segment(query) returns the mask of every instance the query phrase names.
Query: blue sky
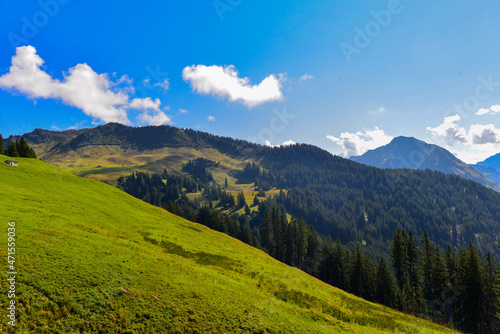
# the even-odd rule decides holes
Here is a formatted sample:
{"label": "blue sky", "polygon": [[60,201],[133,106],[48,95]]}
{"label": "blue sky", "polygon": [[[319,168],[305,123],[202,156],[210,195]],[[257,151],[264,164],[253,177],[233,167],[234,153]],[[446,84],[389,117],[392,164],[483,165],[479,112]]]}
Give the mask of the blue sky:
{"label": "blue sky", "polygon": [[44,0],[0,3],[0,132],[5,136],[29,132],[37,128],[60,130],[95,126],[112,120],[136,126],[164,123],[257,142],[278,145],[288,141],[315,144],[335,154],[349,156],[387,143],[393,137],[401,135],[412,136],[448,148],[466,162],[476,162],[500,151],[500,20],[500,3],[493,1],[267,1],[251,0],[155,1],[105,1]]}

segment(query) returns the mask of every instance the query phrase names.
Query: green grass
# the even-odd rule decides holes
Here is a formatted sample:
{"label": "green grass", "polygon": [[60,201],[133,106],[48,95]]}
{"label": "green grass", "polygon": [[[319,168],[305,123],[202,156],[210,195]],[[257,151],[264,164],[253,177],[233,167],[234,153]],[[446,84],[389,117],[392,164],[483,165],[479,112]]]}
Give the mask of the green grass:
{"label": "green grass", "polygon": [[[6,259],[7,222],[16,221],[17,283],[17,333],[233,333],[237,332],[334,333],[447,333],[452,331],[429,322],[368,302],[327,285],[296,269],[277,262],[266,254],[225,235],[182,219],[132,197],[109,185],[77,176],[52,165],[33,159],[19,159],[19,168],[3,164],[6,157],[0,156],[0,227],[2,238],[0,252],[2,259]],[[0,332],[10,332],[5,315],[7,299],[6,269],[3,265],[0,277],[0,306],[1,312]]]}

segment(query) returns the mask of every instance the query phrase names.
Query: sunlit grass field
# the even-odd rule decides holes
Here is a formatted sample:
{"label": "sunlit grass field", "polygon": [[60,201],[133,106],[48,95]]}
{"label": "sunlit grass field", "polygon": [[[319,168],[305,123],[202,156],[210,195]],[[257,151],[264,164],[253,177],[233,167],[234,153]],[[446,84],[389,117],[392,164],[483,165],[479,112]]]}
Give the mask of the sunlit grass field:
{"label": "sunlit grass field", "polygon": [[19,158],[19,168],[4,164],[7,157],[0,155],[0,254],[6,264],[7,250],[7,223],[16,222],[16,267],[18,278],[16,289],[17,323],[15,331],[7,325],[6,311],[7,297],[6,265],[2,267],[0,276],[1,332],[36,333],[229,333],[245,332],[266,333],[447,333],[452,331],[426,321],[368,302],[327,285],[295,268],[281,264],[264,253],[225,235],[182,219],[163,210],[140,201],[113,187],[100,182],[78,177],[65,170],[37,160]]}

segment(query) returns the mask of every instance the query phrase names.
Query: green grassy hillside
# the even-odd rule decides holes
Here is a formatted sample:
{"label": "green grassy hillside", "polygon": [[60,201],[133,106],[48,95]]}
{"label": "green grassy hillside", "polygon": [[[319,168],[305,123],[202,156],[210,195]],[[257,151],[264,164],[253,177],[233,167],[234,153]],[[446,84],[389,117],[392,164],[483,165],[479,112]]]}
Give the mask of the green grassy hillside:
{"label": "green grassy hillside", "polygon": [[[323,283],[294,268],[283,265],[261,252],[225,235],[184,220],[134,198],[109,185],[76,176],[55,166],[33,159],[19,159],[19,168],[2,163],[8,158],[0,155],[0,227],[3,232],[0,253],[3,260],[7,257],[7,223],[16,221],[17,317],[16,333],[141,333],[252,332],[335,333],[339,332],[366,333],[396,332],[403,333],[446,333],[451,331],[431,323],[360,299]],[[6,315],[7,293],[6,266],[2,266],[0,289],[1,319],[0,332],[9,332]]]}

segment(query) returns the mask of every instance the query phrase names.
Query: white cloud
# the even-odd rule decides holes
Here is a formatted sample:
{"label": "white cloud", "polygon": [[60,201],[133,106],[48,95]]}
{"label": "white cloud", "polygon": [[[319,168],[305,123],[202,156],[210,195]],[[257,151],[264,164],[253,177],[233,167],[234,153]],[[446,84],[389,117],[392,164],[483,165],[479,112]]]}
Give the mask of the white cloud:
{"label": "white cloud", "polygon": [[284,142],[280,145],[285,147],[288,146],[297,145],[295,144],[297,143],[292,140],[288,140]]}
{"label": "white cloud", "polygon": [[445,118],[442,124],[436,127],[426,127],[427,131],[431,132],[433,135],[441,137],[446,140],[448,145],[452,146],[457,143],[467,143],[467,133],[466,129],[457,125],[456,122],[460,120],[460,116],[458,115],[450,116]]}
{"label": "white cloud", "polygon": [[32,46],[23,46],[16,49],[16,53],[12,58],[12,62],[9,72],[0,77],[0,88],[7,89],[14,89],[33,99],[42,98],[59,100],[68,105],[81,109],[86,115],[105,122],[116,122],[124,124],[131,124],[127,114],[127,109],[152,109],[155,113],[155,117],[147,117],[146,112],[138,117],[142,120],[151,119],[156,123],[168,116],[162,114],[159,110],[160,100],[152,101],[150,97],[143,99],[135,99],[129,102],[129,94],[134,92],[130,79],[126,75],[114,82],[109,78],[108,74],[97,74],[88,64],[79,64],[69,69],[62,80],[55,79],[40,68],[44,62],[42,58],[36,54],[36,49]]}
{"label": "white cloud", "polygon": [[131,101],[129,105],[130,109],[146,110],[151,109],[151,110],[160,111],[160,107],[161,103],[159,99],[158,98],[153,101],[150,97],[146,97],[148,98],[136,98],[132,100]]}
{"label": "white cloud", "polygon": [[490,109],[492,112],[493,113],[499,113],[500,111],[500,105],[494,105],[490,107]]}
{"label": "white cloud", "polygon": [[457,113],[457,115],[446,117],[442,124],[436,127],[427,127],[427,130],[436,136],[444,139],[448,145],[452,146],[456,144],[473,145],[496,144],[500,143],[500,130],[496,128],[493,124],[482,125],[478,124],[471,125],[468,131],[463,127],[460,127],[456,122],[460,121],[460,117]]}
{"label": "white cloud", "polygon": [[482,115],[491,114],[495,114],[500,112],[500,105],[493,105],[489,108],[480,108],[476,113],[476,115]]}
{"label": "white cloud", "polygon": [[500,130],[495,128],[494,124],[482,125],[477,124],[470,127],[469,134],[470,140],[472,145],[479,144],[479,145],[486,144],[500,144]]}
{"label": "white cloud", "polygon": [[207,118],[208,122],[209,121],[215,122],[215,117],[211,115],[210,114]]}
{"label": "white cloud", "polygon": [[365,130],[364,133],[359,131],[355,133],[344,132],[338,137],[327,135],[327,138],[331,140],[336,144],[343,148],[343,152],[345,157],[360,155],[364,154],[368,150],[374,149],[387,144],[394,138],[386,134],[383,130],[375,126],[373,130]]}
{"label": "white cloud", "polygon": [[139,115],[138,118],[142,123],[150,125],[157,125],[172,124],[170,117],[163,112],[159,111],[145,111],[145,112]]}
{"label": "white cloud", "polygon": [[487,108],[481,108],[475,113],[478,115],[484,115],[489,113],[491,111]]}
{"label": "white cloud", "polygon": [[297,143],[292,140],[288,140],[284,142],[280,145],[272,145],[270,141],[268,140],[265,141],[265,146],[272,147],[285,147],[289,146],[296,145],[296,144]]}
{"label": "white cloud", "polygon": [[281,81],[279,76],[271,75],[267,76],[259,85],[251,85],[249,78],[239,78],[236,68],[232,65],[222,67],[214,65],[210,66],[200,65],[193,65],[184,68],[182,74],[184,81],[189,82],[193,90],[200,94],[209,94],[221,97],[226,97],[231,101],[238,101],[249,107],[254,107],[267,102],[273,101],[282,100],[283,96],[281,90]]}
{"label": "white cloud", "polygon": [[181,108],[179,108],[178,111],[180,114],[187,114],[188,112],[188,110]]}
{"label": "white cloud", "polygon": [[138,116],[138,120],[143,123],[151,125],[155,125],[172,124],[171,118],[163,112],[162,112],[160,108],[161,102],[157,97],[154,101],[149,97],[145,98],[136,98],[132,100],[129,104],[130,109],[144,110],[145,111]]}
{"label": "white cloud", "polygon": [[474,124],[470,126],[469,130],[456,124],[460,119],[460,115],[456,115],[445,118],[444,123],[434,128],[428,127],[426,129],[436,136],[445,140],[447,145],[445,147],[462,160],[468,163],[475,163],[495,154],[500,151],[500,129],[498,129],[492,124]]}
{"label": "white cloud", "polygon": [[162,83],[158,83],[153,86],[158,86],[165,90],[169,90],[170,85],[168,77],[167,79],[166,77]]}
{"label": "white cloud", "polygon": [[299,80],[301,81],[313,79],[315,77],[311,75],[308,75],[307,73],[305,74],[302,76],[301,76]]}

